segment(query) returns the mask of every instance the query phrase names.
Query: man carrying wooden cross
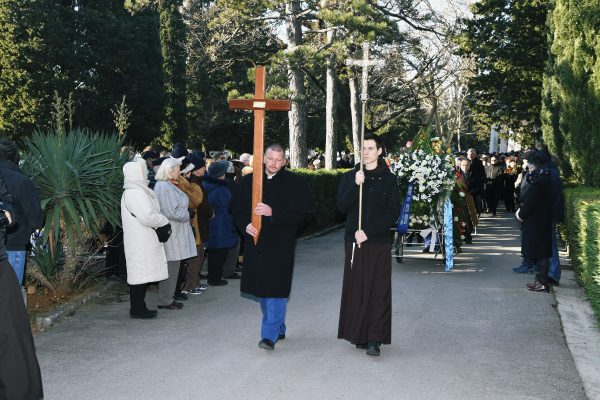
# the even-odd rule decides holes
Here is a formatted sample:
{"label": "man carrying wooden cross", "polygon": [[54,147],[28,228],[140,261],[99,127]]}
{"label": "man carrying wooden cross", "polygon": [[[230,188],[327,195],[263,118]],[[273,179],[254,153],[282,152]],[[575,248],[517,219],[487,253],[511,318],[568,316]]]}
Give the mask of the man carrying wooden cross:
{"label": "man carrying wooden cross", "polygon": [[[260,348],[273,350],[277,341],[285,338],[286,328],[285,322],[287,302],[290,293],[293,272],[296,240],[299,225],[303,223],[309,211],[309,194],[306,182],[298,176],[284,169],[285,161],[285,150],[278,144],[272,144],[266,148],[264,155],[265,170],[262,179],[262,201],[252,210],[253,173],[243,177],[231,203],[231,207],[237,227],[245,233],[244,261],[241,282],[241,292],[259,298],[263,317],[262,322]],[[262,218],[262,226],[259,232],[251,222],[252,213]]]}

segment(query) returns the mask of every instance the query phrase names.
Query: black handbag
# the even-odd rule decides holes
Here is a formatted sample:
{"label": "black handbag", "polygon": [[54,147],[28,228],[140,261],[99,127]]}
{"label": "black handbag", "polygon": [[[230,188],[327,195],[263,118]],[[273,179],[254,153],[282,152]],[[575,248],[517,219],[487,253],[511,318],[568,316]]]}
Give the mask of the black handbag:
{"label": "black handbag", "polygon": [[172,233],[171,226],[170,222],[169,223],[165,225],[154,229],[158,237],[159,242],[163,243],[168,241]]}

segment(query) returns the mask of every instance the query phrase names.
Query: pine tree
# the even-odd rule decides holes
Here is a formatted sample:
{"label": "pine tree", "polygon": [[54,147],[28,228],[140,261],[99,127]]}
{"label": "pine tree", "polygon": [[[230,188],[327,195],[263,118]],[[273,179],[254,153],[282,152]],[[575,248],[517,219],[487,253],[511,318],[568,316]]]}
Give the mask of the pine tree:
{"label": "pine tree", "polygon": [[488,130],[492,124],[497,124],[526,134],[525,140],[539,134],[542,80],[547,54],[546,31],[547,0],[480,0],[471,7],[473,17],[465,21],[465,28],[458,40],[461,47],[461,54],[474,59],[476,68],[475,75],[469,85],[469,91],[474,94],[469,99],[480,129]]}

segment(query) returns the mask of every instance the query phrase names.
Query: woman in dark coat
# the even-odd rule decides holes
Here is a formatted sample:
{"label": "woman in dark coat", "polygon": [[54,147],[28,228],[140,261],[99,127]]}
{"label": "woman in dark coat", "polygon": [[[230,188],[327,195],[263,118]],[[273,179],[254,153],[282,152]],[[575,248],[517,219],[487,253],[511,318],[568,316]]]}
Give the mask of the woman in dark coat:
{"label": "woman in dark coat", "polygon": [[208,285],[213,286],[220,286],[225,285],[229,282],[223,279],[223,269],[230,249],[237,246],[239,238],[236,232],[232,216],[229,209],[232,194],[225,179],[225,175],[229,166],[229,162],[225,161],[212,162],[208,169],[208,176],[203,180],[203,185],[208,197],[208,201],[210,205],[214,210],[214,216],[209,222],[209,226],[210,236],[206,244],[208,251]]}
{"label": "woman in dark coat", "polygon": [[21,400],[35,400],[43,398],[42,380],[26,309],[24,303],[17,277],[7,260],[5,244],[5,232],[9,222],[6,212],[11,210],[10,197],[6,190],[3,178],[0,174],[0,211],[4,214],[0,220],[0,399]]}
{"label": "woman in dark coat", "polygon": [[548,272],[549,268],[549,260],[552,254],[552,213],[555,195],[552,189],[552,179],[548,170],[542,168],[544,162],[539,152],[528,158],[529,172],[526,177],[527,184],[520,194],[519,201],[521,205],[515,215],[522,224],[522,254],[525,259],[531,259],[540,268],[535,282],[527,285],[529,291],[544,292],[549,292]]}

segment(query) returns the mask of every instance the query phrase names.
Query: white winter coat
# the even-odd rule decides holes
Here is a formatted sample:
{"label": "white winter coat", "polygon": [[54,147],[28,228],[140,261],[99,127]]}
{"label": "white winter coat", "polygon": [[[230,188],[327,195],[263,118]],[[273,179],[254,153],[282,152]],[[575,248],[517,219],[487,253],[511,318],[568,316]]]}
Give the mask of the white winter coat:
{"label": "white winter coat", "polygon": [[124,245],[127,268],[127,283],[134,285],[164,280],[168,278],[167,261],[164,248],[164,244],[159,242],[157,235],[153,228],[163,226],[169,223],[168,219],[160,213],[160,207],[154,192],[149,188],[146,173],[145,160],[126,163],[123,168],[124,178],[124,191],[121,201],[121,214],[124,239]]}

